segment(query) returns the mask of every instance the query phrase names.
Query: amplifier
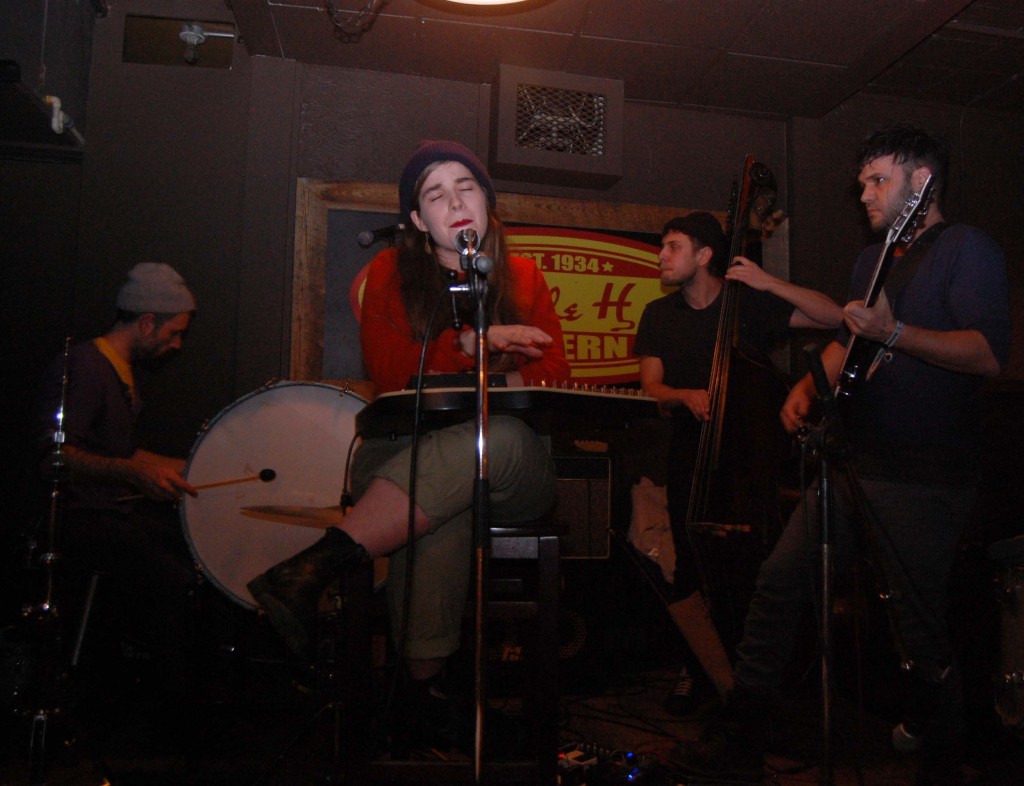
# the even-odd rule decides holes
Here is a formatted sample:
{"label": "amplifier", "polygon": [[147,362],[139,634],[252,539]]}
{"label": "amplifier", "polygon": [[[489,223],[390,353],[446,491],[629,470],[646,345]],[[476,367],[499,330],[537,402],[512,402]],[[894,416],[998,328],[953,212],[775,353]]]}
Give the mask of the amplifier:
{"label": "amplifier", "polygon": [[611,460],[604,456],[556,456],[554,460],[558,476],[556,504],[552,516],[560,531],[560,556],[565,559],[607,559],[610,553],[611,489]]}

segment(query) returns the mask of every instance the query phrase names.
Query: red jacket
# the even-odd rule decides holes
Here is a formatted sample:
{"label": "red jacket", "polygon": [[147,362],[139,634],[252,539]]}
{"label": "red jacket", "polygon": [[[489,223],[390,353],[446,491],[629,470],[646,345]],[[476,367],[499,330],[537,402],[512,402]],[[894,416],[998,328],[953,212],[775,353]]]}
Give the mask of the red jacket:
{"label": "red jacket", "polygon": [[[379,393],[402,389],[418,368],[422,343],[414,339],[399,292],[399,275],[397,269],[397,249],[391,248],[379,253],[369,265],[362,301],[361,346],[364,364]],[[519,312],[524,315],[524,323],[539,328],[553,337],[542,358],[535,359],[517,355],[517,368],[528,386],[569,378],[569,366],[565,356],[560,321],[554,309],[550,293],[542,274],[533,260],[512,256],[508,260],[512,275],[512,296]],[[445,373],[469,371],[475,367],[475,359],[464,354],[458,346],[456,330],[449,327],[430,343],[427,351],[425,370]]]}

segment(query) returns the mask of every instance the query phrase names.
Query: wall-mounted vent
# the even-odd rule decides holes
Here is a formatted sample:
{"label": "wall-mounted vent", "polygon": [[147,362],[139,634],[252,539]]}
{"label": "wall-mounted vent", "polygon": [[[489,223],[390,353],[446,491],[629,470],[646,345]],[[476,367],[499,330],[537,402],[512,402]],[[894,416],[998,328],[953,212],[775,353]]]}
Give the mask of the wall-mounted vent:
{"label": "wall-mounted vent", "polygon": [[499,177],[601,187],[610,185],[622,177],[622,138],[623,84],[619,81],[509,66],[500,66],[497,99],[494,103],[491,160],[491,172]]}
{"label": "wall-mounted vent", "polygon": [[515,142],[518,147],[566,153],[602,157],[607,153],[607,119],[608,97],[598,93],[587,93],[544,85],[519,84],[516,89]]}

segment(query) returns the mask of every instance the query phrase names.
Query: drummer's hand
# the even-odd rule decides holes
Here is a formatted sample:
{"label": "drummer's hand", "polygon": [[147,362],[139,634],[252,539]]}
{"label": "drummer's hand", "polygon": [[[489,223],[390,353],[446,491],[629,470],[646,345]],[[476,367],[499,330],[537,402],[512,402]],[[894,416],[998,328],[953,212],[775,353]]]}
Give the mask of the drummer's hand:
{"label": "drummer's hand", "polygon": [[132,481],[145,496],[159,501],[178,502],[183,492],[195,497],[199,492],[182,477],[179,467],[184,470],[184,461],[138,450],[130,461]]}

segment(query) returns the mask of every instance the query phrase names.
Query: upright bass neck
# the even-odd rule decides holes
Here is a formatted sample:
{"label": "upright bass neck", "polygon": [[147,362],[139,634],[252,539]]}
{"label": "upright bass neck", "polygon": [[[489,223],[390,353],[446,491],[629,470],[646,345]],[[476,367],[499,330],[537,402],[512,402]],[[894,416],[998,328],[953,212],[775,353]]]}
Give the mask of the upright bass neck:
{"label": "upright bass neck", "polygon": [[[722,299],[708,388],[710,418],[703,422],[695,462],[687,513],[687,524],[708,521],[713,514],[712,503],[718,470],[727,410],[727,402],[734,350],[739,339],[741,289],[736,281],[725,281],[723,285]],[[769,168],[749,155],[745,158],[740,176],[734,183],[727,228],[730,239],[726,267],[738,256],[746,256],[751,226],[751,213],[771,215],[776,195],[774,176]]]}

